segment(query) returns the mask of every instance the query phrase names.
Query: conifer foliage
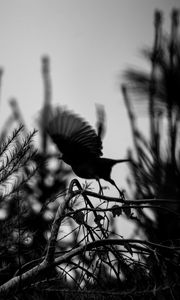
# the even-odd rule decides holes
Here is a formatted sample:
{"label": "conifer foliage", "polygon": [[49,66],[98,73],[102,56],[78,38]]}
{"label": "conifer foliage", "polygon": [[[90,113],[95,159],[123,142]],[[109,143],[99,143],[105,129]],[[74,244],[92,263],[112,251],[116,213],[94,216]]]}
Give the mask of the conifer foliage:
{"label": "conifer foliage", "polygon": [[[164,35],[162,29],[162,16],[160,12],[155,13],[155,38],[153,49],[144,52],[150,62],[151,68],[150,74],[134,70],[128,70],[122,90],[130,119],[135,147],[129,154],[131,160],[130,189],[132,196],[129,200],[126,193],[121,190],[117,197],[107,195],[107,186],[92,186],[90,181],[81,183],[78,178],[73,177],[69,184],[67,178],[72,172],[59,158],[59,153],[48,137],[46,129],[47,116],[51,107],[51,87],[49,59],[45,56],[42,61],[42,72],[44,84],[44,100],[38,132],[34,131],[28,133],[24,123],[16,99],[11,100],[12,113],[1,133],[0,148],[0,299],[13,300],[28,299],[92,299],[178,299],[179,293],[180,266],[179,245],[179,225],[180,207],[179,202],[180,190],[179,186],[180,172],[179,126],[180,122],[179,99],[179,81],[180,51],[178,35],[178,12],[174,10],[172,16],[172,28],[170,36]],[[137,119],[131,102],[135,97],[147,104],[150,130],[149,138],[145,137],[137,125]],[[134,225],[134,231],[130,237],[123,237],[121,233],[121,220],[125,220]],[[102,138],[105,130],[104,113],[101,108],[98,112],[97,136]],[[16,122],[14,131],[8,132],[9,125]],[[37,135],[40,139],[36,151],[34,140]]]}

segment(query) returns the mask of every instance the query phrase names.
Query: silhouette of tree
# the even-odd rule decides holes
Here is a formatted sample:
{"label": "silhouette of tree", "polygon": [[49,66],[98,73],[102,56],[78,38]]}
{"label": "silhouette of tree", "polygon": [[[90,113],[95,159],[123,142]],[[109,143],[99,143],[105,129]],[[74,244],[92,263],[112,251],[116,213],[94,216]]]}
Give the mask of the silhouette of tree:
{"label": "silhouette of tree", "polygon": [[[55,199],[66,189],[67,183],[67,176],[71,172],[58,161],[56,153],[51,151],[48,147],[50,142],[44,134],[43,130],[29,134],[16,99],[11,99],[10,103],[12,110],[12,114],[7,120],[1,132],[0,147],[0,155],[1,165],[0,169],[1,175],[0,183],[3,188],[1,195],[1,202],[0,206],[2,214],[2,218],[0,222],[1,235],[0,240],[0,251],[1,255],[0,264],[0,284],[4,283],[16,274],[21,273],[21,267],[27,264],[25,269],[33,266],[36,260],[41,260],[44,253],[48,238],[48,233],[54,217],[57,204]],[[44,112],[50,100],[50,91],[49,62],[48,58],[43,58],[43,74],[45,91]],[[34,150],[33,139],[38,134],[42,142],[38,152]],[[15,131],[11,132],[15,126],[20,126]],[[56,167],[51,166],[53,161]]]}
{"label": "silhouette of tree", "polygon": [[[144,50],[143,53],[149,61],[151,65],[151,70],[150,74],[141,70],[129,69],[124,73],[126,82],[122,89],[131,124],[135,148],[135,153],[131,170],[132,177],[130,181],[135,183],[135,190],[134,194],[137,199],[154,199],[154,205],[157,199],[165,199],[164,205],[154,208],[152,206],[150,214],[140,208],[138,211],[138,216],[136,220],[139,227],[150,241],[179,246],[180,236],[180,227],[179,223],[180,211],[180,150],[179,144],[180,116],[180,41],[178,36],[179,14],[178,10],[172,10],[172,22],[170,35],[165,35],[162,29],[162,15],[158,10],[155,14],[155,36],[154,45],[152,50]],[[176,286],[173,290],[175,299],[179,292],[176,284],[179,279],[179,269],[176,264],[180,259],[179,255],[175,255],[171,258],[174,264],[173,268],[167,261],[166,268],[163,275],[150,258],[149,262],[152,264],[152,272],[157,284],[161,284],[164,278],[169,282],[173,282]],[[143,135],[141,131],[137,126],[137,121],[132,102],[133,98],[140,103],[148,104],[148,113],[150,124],[150,130],[149,139]],[[163,299],[169,299],[170,295],[165,293]],[[166,201],[167,199],[171,200],[171,203]],[[172,200],[177,200],[175,204]]]}
{"label": "silhouette of tree", "polygon": [[[127,83],[122,88],[131,123],[136,155],[129,154],[132,159],[131,176],[134,194],[138,200],[129,200],[124,197],[108,197],[104,191],[94,192],[87,183],[82,186],[77,179],[71,180],[67,188],[67,176],[70,172],[58,158],[57,149],[51,150],[45,127],[51,103],[51,83],[48,57],[43,58],[42,71],[44,83],[44,102],[41,121],[39,125],[40,139],[39,151],[34,151],[33,140],[35,132],[29,133],[25,126],[18,127],[11,135],[6,126],[1,135],[0,160],[0,175],[1,207],[6,213],[0,223],[1,230],[0,245],[0,298],[12,300],[17,299],[70,299],[87,299],[91,298],[100,299],[173,299],[178,297],[179,291],[179,206],[179,148],[178,143],[179,121],[179,112],[177,92],[171,96],[178,72],[179,52],[177,35],[178,21],[176,10],[172,19],[172,32],[169,39],[162,32],[162,18],[160,13],[156,12],[155,25],[155,39],[153,51],[144,51],[152,66],[150,75],[132,70],[126,73]],[[130,100],[130,91],[148,100],[150,123],[150,139],[146,139],[136,125],[136,118]],[[124,218],[137,223],[137,237],[126,239],[119,234],[115,219]],[[24,123],[23,118],[15,98],[11,100],[12,115],[5,124]],[[103,110],[98,107],[97,136],[102,137],[105,131]],[[94,136],[94,131],[87,131]],[[88,147],[92,144],[88,139]],[[84,134],[82,139],[87,141]],[[147,207],[152,214],[148,214]]]}

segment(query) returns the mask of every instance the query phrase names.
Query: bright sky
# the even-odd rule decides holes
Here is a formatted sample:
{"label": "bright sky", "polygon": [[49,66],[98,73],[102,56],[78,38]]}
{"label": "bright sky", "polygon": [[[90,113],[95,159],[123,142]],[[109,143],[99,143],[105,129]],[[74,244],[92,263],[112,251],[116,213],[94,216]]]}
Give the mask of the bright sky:
{"label": "bright sky", "polygon": [[[141,68],[143,61],[138,51],[144,46],[152,45],[153,35],[153,15],[156,8],[160,9],[164,12],[165,26],[168,30],[170,22],[169,17],[172,8],[180,6],[179,0],[67,0],[0,0],[0,66],[4,68],[4,73],[2,85],[0,113],[1,126],[9,114],[8,99],[15,97],[28,124],[34,124],[33,118],[41,107],[43,99],[43,87],[41,73],[41,58],[44,54],[51,58],[51,73],[53,92],[53,102],[65,105],[82,115],[94,125],[95,121],[95,103],[101,103],[105,105],[107,116],[107,131],[104,143],[104,154],[113,158],[123,158],[126,154],[127,145],[131,145],[131,138],[129,125],[124,104],[119,87],[122,82],[119,76],[126,67],[135,65]],[[118,171],[124,167],[116,166]]]}

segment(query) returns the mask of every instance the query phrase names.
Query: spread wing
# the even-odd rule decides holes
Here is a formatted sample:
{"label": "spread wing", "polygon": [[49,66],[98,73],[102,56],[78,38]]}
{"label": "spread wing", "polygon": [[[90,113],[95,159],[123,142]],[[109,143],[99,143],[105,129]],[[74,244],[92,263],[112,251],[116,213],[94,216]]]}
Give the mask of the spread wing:
{"label": "spread wing", "polygon": [[78,159],[85,159],[91,157],[100,157],[102,154],[102,143],[100,139],[97,135],[95,131],[87,122],[77,115],[69,111],[65,110],[61,108],[57,108],[50,111],[47,122],[46,129],[53,141],[57,146],[60,151],[63,155],[66,162],[70,164],[74,161]]}

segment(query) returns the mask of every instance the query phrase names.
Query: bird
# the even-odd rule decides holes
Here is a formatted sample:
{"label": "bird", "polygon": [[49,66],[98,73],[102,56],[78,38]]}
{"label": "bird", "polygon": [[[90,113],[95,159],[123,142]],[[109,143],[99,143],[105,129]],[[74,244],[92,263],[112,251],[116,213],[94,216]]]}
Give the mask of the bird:
{"label": "bird", "polygon": [[48,112],[47,119],[44,125],[45,126],[45,130],[57,147],[61,154],[60,158],[67,164],[70,165],[75,174],[79,177],[85,179],[96,179],[101,187],[100,183],[100,179],[104,179],[106,181],[110,183],[117,188],[122,198],[123,195],[122,192],[117,186],[115,182],[111,177],[111,172],[112,168],[115,164],[129,161],[129,159],[114,159],[102,157],[103,153],[102,152],[103,147],[102,144],[101,135],[96,133],[95,129],[84,119],[77,114],[73,112],[62,107],[58,107],[54,108],[50,108]]}

